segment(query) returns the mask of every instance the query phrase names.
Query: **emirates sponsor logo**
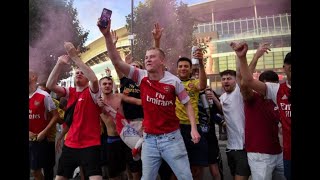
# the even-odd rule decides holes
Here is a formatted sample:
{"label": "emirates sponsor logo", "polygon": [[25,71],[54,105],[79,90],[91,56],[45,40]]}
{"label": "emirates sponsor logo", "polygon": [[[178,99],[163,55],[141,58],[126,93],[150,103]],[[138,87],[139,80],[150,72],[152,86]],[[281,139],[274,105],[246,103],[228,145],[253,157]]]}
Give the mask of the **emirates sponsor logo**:
{"label": "emirates sponsor logo", "polygon": [[29,109],[29,120],[36,119],[40,119],[40,114],[33,114],[32,110]]}
{"label": "emirates sponsor logo", "polygon": [[167,101],[156,98],[153,98],[147,95],[147,100],[146,98],[147,102],[148,102],[152,103],[156,105],[165,106],[169,106],[173,105],[173,104],[172,100]]}
{"label": "emirates sponsor logo", "polygon": [[147,100],[146,98],[147,102],[149,102],[157,105],[164,106],[169,106],[173,105],[173,101],[171,100],[165,100],[165,95],[164,95],[160,93],[156,92],[156,93],[155,97],[149,97],[151,96],[147,95]]}
{"label": "emirates sponsor logo", "polygon": [[285,116],[291,118],[291,104],[280,103],[281,110],[285,112]]}

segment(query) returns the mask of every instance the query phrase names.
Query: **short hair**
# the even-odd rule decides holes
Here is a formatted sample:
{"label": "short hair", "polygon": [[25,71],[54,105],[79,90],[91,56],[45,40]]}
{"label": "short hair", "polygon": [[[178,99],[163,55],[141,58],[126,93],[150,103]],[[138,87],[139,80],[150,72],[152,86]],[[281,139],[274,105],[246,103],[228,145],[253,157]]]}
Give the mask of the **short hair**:
{"label": "short hair", "polygon": [[236,71],[232,70],[228,70],[230,69],[223,71],[219,73],[221,77],[225,75],[230,75],[236,77]]}
{"label": "short hair", "polygon": [[108,76],[103,76],[105,77],[100,78],[99,83],[100,84],[103,79],[107,79],[112,81],[113,83],[113,81],[112,77]]}
{"label": "short hair", "polygon": [[284,64],[292,65],[291,64],[291,52],[290,52],[288,53],[287,53],[284,60]]}
{"label": "short hair", "polygon": [[267,70],[260,74],[259,79],[259,81],[264,82],[271,82],[278,83],[279,81],[279,79],[278,74],[271,70]]}
{"label": "short hair", "polygon": [[130,63],[130,64],[134,63],[138,65],[140,69],[143,69],[144,68],[141,62],[137,60],[134,61]]}
{"label": "short hair", "polygon": [[163,50],[159,48],[155,47],[152,47],[147,50],[148,51],[153,50],[157,50],[160,54],[160,55],[164,60],[165,58],[165,54]]}
{"label": "short hair", "polygon": [[192,67],[192,63],[190,59],[186,57],[180,57],[177,62],[177,65],[178,67],[178,63],[182,61],[185,61],[189,63],[190,65],[190,67]]}

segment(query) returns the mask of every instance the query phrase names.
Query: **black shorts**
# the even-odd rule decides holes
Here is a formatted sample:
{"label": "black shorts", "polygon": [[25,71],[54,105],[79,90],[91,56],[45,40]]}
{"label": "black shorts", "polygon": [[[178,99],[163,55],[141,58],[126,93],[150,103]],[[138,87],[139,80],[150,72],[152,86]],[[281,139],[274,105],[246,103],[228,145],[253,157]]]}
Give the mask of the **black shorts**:
{"label": "black shorts", "polygon": [[62,149],[62,152],[59,160],[58,167],[57,175],[65,177],[70,179],[73,175],[74,171],[78,166],[82,167],[86,177],[89,177],[95,175],[102,175],[102,169],[100,165],[101,159],[100,155],[101,147],[100,145],[83,148],[77,149],[79,148],[71,148],[64,145]]}
{"label": "black shorts", "polygon": [[29,157],[30,169],[35,170],[47,167],[49,168],[54,166],[55,164],[55,142],[50,142],[46,139],[44,139],[44,140],[40,142],[36,141],[29,141]]}
{"label": "black shorts", "polygon": [[126,161],[125,148],[126,146],[119,136],[109,136],[108,139],[107,148],[107,152],[108,170],[108,174],[109,178],[113,178],[121,175],[122,172],[126,170]]}
{"label": "black shorts", "polygon": [[138,172],[142,173],[142,162],[140,158],[138,161],[137,161],[133,159],[132,153],[132,149],[130,148],[126,145],[125,149],[126,153],[126,161],[129,167],[129,169],[132,173],[136,173]]}
{"label": "black shorts", "polygon": [[218,163],[219,155],[220,152],[217,138],[215,132],[216,131],[211,129],[214,129],[211,127],[208,133],[201,133],[201,137],[202,137],[206,138],[208,146],[208,162],[209,164],[213,164]]}
{"label": "black shorts", "polygon": [[247,152],[244,150],[234,150],[226,149],[227,159],[230,170],[232,176],[238,175],[241,176],[250,176],[251,174],[250,168],[248,162],[247,156]]}
{"label": "black shorts", "polygon": [[102,166],[106,166],[108,165],[107,156],[107,140],[108,136],[106,134],[102,134],[101,137],[101,156],[100,154],[101,158],[100,165]]}
{"label": "black shorts", "polygon": [[[190,163],[190,165],[201,166],[208,166],[208,146],[206,138],[202,137],[201,137],[199,142],[195,144],[193,143],[192,138],[190,133],[191,131],[191,125],[188,125],[180,124],[180,128],[181,134],[183,138],[188,154],[188,158]],[[200,129],[198,125],[198,132],[202,131]]]}

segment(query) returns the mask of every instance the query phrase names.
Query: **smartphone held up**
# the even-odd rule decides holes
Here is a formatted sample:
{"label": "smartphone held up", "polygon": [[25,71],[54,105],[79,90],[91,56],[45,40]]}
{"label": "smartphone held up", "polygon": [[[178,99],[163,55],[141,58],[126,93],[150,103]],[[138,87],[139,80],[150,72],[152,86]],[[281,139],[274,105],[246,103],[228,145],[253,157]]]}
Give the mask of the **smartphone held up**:
{"label": "smartphone held up", "polygon": [[106,28],[109,22],[110,22],[111,14],[112,16],[112,11],[106,8],[103,8],[103,10],[101,14],[100,21],[100,27],[105,28]]}

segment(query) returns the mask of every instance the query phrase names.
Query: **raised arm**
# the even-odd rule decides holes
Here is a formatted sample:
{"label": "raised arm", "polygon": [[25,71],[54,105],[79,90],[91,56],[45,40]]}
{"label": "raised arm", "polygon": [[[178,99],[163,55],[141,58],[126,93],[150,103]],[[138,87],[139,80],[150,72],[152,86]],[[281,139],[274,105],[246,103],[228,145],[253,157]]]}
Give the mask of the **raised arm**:
{"label": "raised arm", "polygon": [[[111,30],[111,33],[114,46],[116,47],[116,44],[118,40],[118,35],[117,37],[116,31]],[[119,79],[120,79],[125,76],[124,75],[123,73],[122,73],[115,67],[115,70]]]}
{"label": "raised arm", "polygon": [[165,28],[161,28],[159,24],[160,23],[155,23],[154,26],[154,30],[153,28],[152,33],[154,40],[154,47],[160,48],[160,41],[162,34],[162,33],[164,29]]}
{"label": "raised arm", "polygon": [[197,87],[199,91],[201,91],[205,89],[207,85],[207,78],[204,67],[203,60],[203,53],[201,49],[202,48],[198,48],[193,55],[194,57],[195,58],[199,60],[199,86]]}
{"label": "raised arm", "polygon": [[239,86],[241,85],[242,78],[240,68],[240,63],[238,59],[238,57],[236,57],[236,81]]}
{"label": "raised arm", "polygon": [[[125,61],[127,64],[131,64],[133,61],[133,57],[131,56],[131,52],[129,53],[125,56]],[[121,73],[119,69],[115,67],[116,72],[118,76],[119,80],[125,76],[123,73]]]}
{"label": "raised arm", "polygon": [[61,68],[65,65],[70,64],[69,57],[68,55],[61,55],[63,56],[59,56],[56,64],[50,74],[47,81],[46,86],[47,88],[57,94],[57,96],[62,97],[64,97],[66,94],[65,89],[62,87],[57,85],[58,80],[60,72],[61,72]]}
{"label": "raised arm", "polygon": [[254,73],[257,63],[260,57],[261,57],[265,54],[263,53],[268,53],[268,51],[272,51],[270,49],[270,43],[263,43],[261,44],[260,44],[254,55],[252,60],[249,65],[249,69],[252,75],[252,73]]}
{"label": "raised arm", "polygon": [[110,32],[110,30],[111,18],[106,28],[104,28],[99,25],[100,24],[99,20],[97,25],[99,29],[105,38],[107,50],[110,58],[116,69],[117,67],[119,71],[125,75],[128,76],[128,75],[130,71],[130,65],[126,63],[123,61],[122,60],[114,44],[113,43],[112,36]]}
{"label": "raised arm", "polygon": [[74,46],[71,42],[65,42],[64,45],[65,49],[67,52],[72,61],[75,63],[84,74],[84,76],[88,78],[89,82],[90,90],[91,88],[92,92],[98,92],[99,88],[98,78],[96,76],[93,70],[87,65],[82,61],[78,55],[78,52]]}
{"label": "raised arm", "polygon": [[243,82],[246,85],[250,88],[254,90],[263,95],[266,95],[266,86],[264,83],[254,79],[251,72],[250,71],[247,62],[246,53],[248,49],[248,47],[247,43],[243,42],[238,44],[232,43],[230,45],[236,53],[240,64],[240,69]]}
{"label": "raised arm", "polygon": [[206,94],[208,99],[212,99],[214,103],[218,109],[218,110],[221,114],[223,111],[222,112],[222,107],[220,101],[216,95],[215,97],[215,93],[214,95],[213,90],[209,89],[205,91]]}

